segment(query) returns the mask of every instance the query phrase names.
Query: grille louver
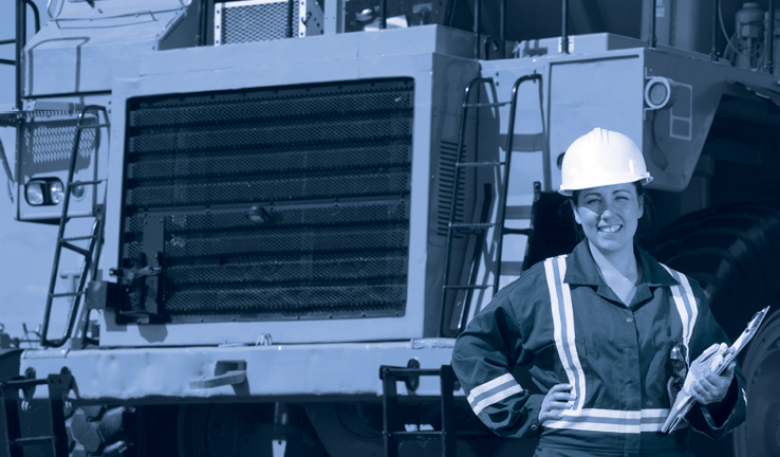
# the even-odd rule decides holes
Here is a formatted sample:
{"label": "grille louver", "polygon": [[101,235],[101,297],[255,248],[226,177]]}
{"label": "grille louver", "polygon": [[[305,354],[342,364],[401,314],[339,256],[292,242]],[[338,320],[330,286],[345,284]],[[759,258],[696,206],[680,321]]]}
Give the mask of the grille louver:
{"label": "grille louver", "polygon": [[[442,236],[447,236],[447,230],[449,222],[453,190],[455,179],[458,147],[457,143],[442,141],[440,147],[439,182],[437,217],[437,233]],[[462,170],[459,177],[459,183],[454,222],[461,223],[465,221],[465,209],[467,185],[467,174],[471,170]],[[456,232],[452,236],[459,239],[464,237],[463,235]]]}
{"label": "grille louver", "polygon": [[[175,321],[244,319],[335,318],[403,315],[405,311],[409,232],[409,206],[414,88],[411,78],[396,79],[138,99],[129,101],[124,218],[122,252],[123,268],[143,267],[144,225],[150,218],[163,220],[164,243],[161,303],[164,316]],[[252,222],[246,215],[260,207],[268,220],[264,223]]]}

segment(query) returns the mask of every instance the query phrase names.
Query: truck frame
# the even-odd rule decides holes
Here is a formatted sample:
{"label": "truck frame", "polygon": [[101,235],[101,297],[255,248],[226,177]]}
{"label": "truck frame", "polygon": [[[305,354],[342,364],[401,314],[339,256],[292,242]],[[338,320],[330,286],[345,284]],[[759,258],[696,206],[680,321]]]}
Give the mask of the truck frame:
{"label": "truck frame", "polygon": [[[60,225],[38,349],[0,349],[0,456],[220,455],[229,456],[532,455],[537,441],[496,438],[475,418],[448,366],[457,335],[498,290],[544,257],[569,252],[576,241],[557,194],[562,154],[573,140],[596,127],[620,131],[640,145],[654,180],[649,187],[656,219],[644,243],[658,259],[702,282],[716,318],[732,339],[772,296],[780,251],[779,154],[780,97],[774,65],[774,39],[765,40],[763,68],[751,72],[719,57],[721,8],[739,8],[727,2],[695,2],[708,53],[670,43],[674,25],[656,1],[638,2],[633,11],[644,18],[632,37],[605,32],[568,35],[568,27],[599,11],[594,2],[563,1],[555,21],[562,19],[561,36],[517,32],[506,19],[522,16],[524,6],[504,1],[305,1],[65,0],[48,4],[49,21],[27,42],[25,13],[31,1],[17,0],[17,97],[14,109],[0,113],[0,124],[18,131],[13,166],[6,167],[19,221]],[[780,416],[780,396],[771,386],[779,374],[780,314],[774,312],[740,360],[749,385],[747,422],[721,444],[692,436],[692,448],[709,456],[774,456],[780,448],[773,425]],[[74,288],[64,291],[59,275],[66,265],[80,265]],[[517,367],[514,374],[524,388],[537,389],[529,374]],[[775,37],[774,1],[769,2],[766,36]],[[527,11],[542,11],[549,2],[530,2]]]}

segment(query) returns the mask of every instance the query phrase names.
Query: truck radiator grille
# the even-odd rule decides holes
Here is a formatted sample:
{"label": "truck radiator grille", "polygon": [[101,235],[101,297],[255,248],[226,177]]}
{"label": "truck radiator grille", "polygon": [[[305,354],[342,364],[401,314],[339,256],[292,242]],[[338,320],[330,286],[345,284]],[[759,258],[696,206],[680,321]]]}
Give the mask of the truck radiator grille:
{"label": "truck radiator grille", "polygon": [[[161,246],[163,269],[157,301],[165,317],[175,321],[245,319],[336,318],[403,315],[405,311],[414,94],[413,79],[395,79],[134,99],[129,101],[122,251],[123,268],[132,270],[146,267],[152,241],[144,238],[146,224],[162,222],[163,241]],[[122,306],[127,310],[138,308],[140,290],[130,289]]]}

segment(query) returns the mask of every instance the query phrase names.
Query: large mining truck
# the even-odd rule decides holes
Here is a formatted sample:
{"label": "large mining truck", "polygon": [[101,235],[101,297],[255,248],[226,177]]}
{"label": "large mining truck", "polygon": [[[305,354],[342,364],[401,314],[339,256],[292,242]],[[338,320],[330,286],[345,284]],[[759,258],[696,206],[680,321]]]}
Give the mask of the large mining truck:
{"label": "large mining truck", "polygon": [[[288,0],[53,0],[39,10],[32,1],[16,0],[16,37],[2,36],[0,45],[15,46],[16,83],[15,106],[2,109],[0,125],[16,132],[16,144],[5,144],[2,163],[17,222],[58,226],[53,265],[42,265],[40,282],[48,287],[35,348],[0,349],[0,455],[113,456],[531,456],[536,441],[498,439],[474,417],[449,366],[455,337],[493,294],[538,260],[570,250],[577,240],[557,193],[562,155],[571,141],[596,127],[621,131],[641,146],[652,175],[653,223],[642,242],[659,259],[701,281],[716,319],[733,339],[756,311],[775,301],[780,250],[780,95],[777,70],[779,24],[773,1],[653,0]],[[747,422],[717,443],[691,435],[691,447],[702,456],[764,457],[780,455],[780,393],[780,313],[773,313],[740,359],[748,384]],[[525,389],[537,388],[520,366],[513,373]]]}

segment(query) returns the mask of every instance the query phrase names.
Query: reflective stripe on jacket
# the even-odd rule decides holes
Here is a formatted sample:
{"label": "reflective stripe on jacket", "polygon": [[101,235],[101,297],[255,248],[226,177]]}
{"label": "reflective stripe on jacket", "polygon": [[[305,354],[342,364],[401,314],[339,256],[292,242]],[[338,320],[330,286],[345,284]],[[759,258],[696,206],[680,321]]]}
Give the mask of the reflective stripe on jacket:
{"label": "reflective stripe on jacket", "polygon": [[[686,429],[663,435],[659,431],[670,409],[666,385],[671,373],[667,367],[668,352],[674,344],[684,343],[691,361],[713,343],[728,342],[726,336],[709,311],[703,292],[696,281],[662,265],[641,249],[636,248],[643,274],[630,307],[626,307],[600,277],[586,241],[582,241],[570,255],[549,259],[533,267],[497,294],[493,301],[473,319],[456,342],[452,364],[475,414],[497,434],[507,437],[526,437],[541,434],[546,453],[555,448],[631,454],[686,451]],[[744,378],[738,367],[727,397],[720,405],[695,406],[687,416],[688,421],[697,429],[714,438],[723,436],[744,420]],[[527,369],[543,392],[560,383],[571,384],[576,398],[561,420],[545,422],[540,428],[538,416],[543,394],[533,394],[518,383],[512,373],[518,366]],[[709,410],[723,413],[714,417]]]}

